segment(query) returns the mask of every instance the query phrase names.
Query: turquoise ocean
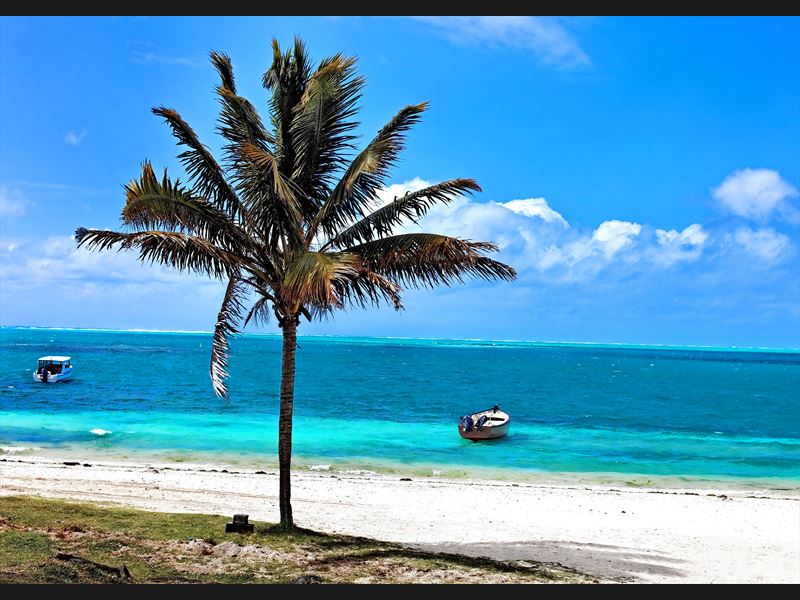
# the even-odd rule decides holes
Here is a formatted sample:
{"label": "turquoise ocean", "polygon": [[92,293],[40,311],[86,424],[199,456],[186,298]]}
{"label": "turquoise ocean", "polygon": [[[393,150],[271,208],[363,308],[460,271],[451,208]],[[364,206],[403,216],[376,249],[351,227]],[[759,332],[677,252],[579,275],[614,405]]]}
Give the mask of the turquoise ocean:
{"label": "turquoise ocean", "polygon": [[[365,470],[426,475],[548,479],[570,477],[590,481],[614,480],[640,486],[661,482],[697,483],[714,482],[793,490],[800,490],[800,350],[670,347],[459,340],[332,337],[299,338],[294,427],[294,454],[298,468],[337,471]],[[0,444],[5,459],[33,454],[153,461],[200,462],[262,468],[276,465],[280,337],[248,333],[232,341],[230,400],[215,398],[208,377],[211,334],[22,328],[0,327]],[[512,415],[511,433],[505,439],[478,444],[460,439],[456,427],[459,415],[498,404]],[[72,382],[49,385],[33,384],[31,376],[39,356],[62,353],[72,357],[75,370]]]}

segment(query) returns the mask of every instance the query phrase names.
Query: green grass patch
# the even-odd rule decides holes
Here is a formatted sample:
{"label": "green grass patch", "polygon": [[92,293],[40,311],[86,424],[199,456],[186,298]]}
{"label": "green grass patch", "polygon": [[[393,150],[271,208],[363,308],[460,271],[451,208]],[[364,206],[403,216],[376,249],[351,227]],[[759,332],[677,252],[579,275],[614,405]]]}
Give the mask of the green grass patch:
{"label": "green grass patch", "polygon": [[10,530],[11,531],[0,531],[0,565],[16,566],[28,564],[49,558],[52,553],[52,545],[48,536],[42,533]]}
{"label": "green grass patch", "polygon": [[159,513],[115,507],[103,507],[89,503],[75,503],[23,496],[0,497],[0,517],[4,518],[10,525],[19,524],[40,528],[89,529],[107,531],[159,540],[213,537],[231,539],[238,539],[235,534],[224,534],[224,523],[230,519],[222,516],[176,513]]}
{"label": "green grass patch", "polygon": [[[568,569],[552,565],[497,561],[456,555],[417,551],[395,544],[357,537],[325,534],[303,529],[287,533],[270,524],[256,522],[256,533],[248,536],[223,533],[226,516],[162,513],[22,496],[0,497],[0,582],[37,583],[106,583],[119,580],[119,575],[85,561],[116,568],[126,565],[133,579],[125,582],[267,583],[290,583],[302,577],[329,583],[378,582],[492,582],[496,583],[583,582],[591,579]],[[58,560],[58,552],[79,557],[84,561]]]}

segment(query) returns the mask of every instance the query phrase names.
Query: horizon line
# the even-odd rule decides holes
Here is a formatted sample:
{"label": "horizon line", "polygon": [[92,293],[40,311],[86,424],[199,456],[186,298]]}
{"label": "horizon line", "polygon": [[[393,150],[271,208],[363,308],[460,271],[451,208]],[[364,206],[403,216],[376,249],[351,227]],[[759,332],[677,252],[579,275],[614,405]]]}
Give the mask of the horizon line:
{"label": "horizon line", "polygon": [[[297,334],[301,338],[327,338],[332,339],[357,338],[389,340],[471,342],[572,346],[608,346],[646,348],[656,349],[660,348],[695,350],[775,352],[800,353],[800,347],[728,346],[693,344],[669,344],[647,343],[579,341],[473,338],[441,337],[397,336],[358,335],[324,334]],[[133,328],[128,329],[85,327],[61,327],[22,325],[0,325],[0,329],[20,329],[66,331],[85,331],[127,333],[163,333],[197,335],[197,334],[212,335],[214,331],[202,330],[172,330]],[[254,332],[237,332],[237,336],[281,337],[279,332]]]}

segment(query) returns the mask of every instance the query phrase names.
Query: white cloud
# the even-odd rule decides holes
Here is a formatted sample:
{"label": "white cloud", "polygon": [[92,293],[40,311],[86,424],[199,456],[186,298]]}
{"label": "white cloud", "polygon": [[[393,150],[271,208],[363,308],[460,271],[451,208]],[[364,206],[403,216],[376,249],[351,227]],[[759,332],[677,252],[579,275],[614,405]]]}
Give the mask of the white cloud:
{"label": "white cloud", "polygon": [[[574,227],[542,197],[499,202],[460,197],[447,205],[435,205],[419,224],[407,223],[394,233],[428,231],[470,239],[495,241],[500,249],[499,258],[511,264],[521,272],[536,276],[537,282],[564,283],[591,280],[607,269],[621,269],[620,273],[638,270],[675,268],[677,264],[695,262],[703,256],[713,236],[699,223],[691,224],[681,230],[646,227],[636,222],[614,219],[606,220],[593,229]],[[405,183],[391,185],[379,194],[382,205],[412,190],[417,190],[432,184],[424,179],[416,178]]]}
{"label": "white cloud", "polygon": [[[696,264],[694,273],[706,273],[712,280],[733,267],[761,273],[782,261],[796,251],[795,245],[788,235],[772,229],[732,228],[725,222],[710,226],[692,223],[682,228],[658,228],[626,220],[608,219],[592,229],[569,224],[566,219],[543,198],[536,197],[501,202],[460,196],[448,205],[435,205],[419,224],[407,223],[394,233],[427,231],[474,240],[494,241],[500,248],[497,258],[515,267],[522,278],[534,284],[570,284],[584,282],[621,280],[632,275],[689,268],[688,264]],[[431,185],[427,180],[416,178],[404,183],[390,186],[380,194],[382,204],[411,191]]]}
{"label": "white cloud", "polygon": [[30,203],[23,192],[19,189],[15,188],[8,188],[4,186],[0,186],[0,216],[9,217],[15,217],[22,216],[26,211]]}
{"label": "white cloud", "polygon": [[712,190],[713,196],[727,209],[734,214],[755,220],[764,221],[775,213],[783,213],[786,217],[788,212],[793,213],[797,211],[787,204],[787,199],[798,196],[798,190],[782,178],[778,172],[770,169],[756,169],[744,168],[731,174],[716,188]]}
{"label": "white cloud", "polygon": [[733,238],[746,252],[768,263],[774,263],[788,254],[792,248],[791,242],[787,236],[772,229],[761,229],[755,230],[748,228],[739,228],[733,234]]}
{"label": "white cloud", "polygon": [[27,190],[44,190],[48,192],[69,192],[92,193],[108,193],[108,189],[77,186],[66,184],[20,180],[14,180],[13,184]]}
{"label": "white cloud", "polygon": [[480,44],[533,52],[542,64],[559,69],[572,69],[590,66],[590,59],[573,36],[556,17],[516,16],[463,16],[461,17],[420,17],[419,19],[435,27],[451,41],[460,44]]}
{"label": "white cloud", "polygon": [[[134,327],[172,329],[208,329],[217,313],[224,291],[224,283],[204,277],[177,272],[158,265],[144,264],[138,260],[138,252],[100,252],[75,249],[75,240],[67,235],[38,240],[4,239],[0,249],[0,319],[5,324],[31,324],[55,326],[110,327]],[[53,311],[54,305],[62,308]]]}
{"label": "white cloud", "polygon": [[34,241],[9,243],[0,249],[0,268],[4,287],[29,289],[64,284],[71,286],[102,285],[109,287],[125,286],[129,290],[138,285],[147,287],[154,283],[173,285],[181,282],[196,281],[201,278],[180,273],[159,265],[142,264],[136,251],[120,252],[112,251],[100,252],[77,248],[74,238],[70,236],[57,236]]}
{"label": "white cloud", "polygon": [[[633,249],[642,229],[641,224],[611,219],[588,231],[572,228],[560,213],[553,209],[544,198],[532,198],[502,202],[482,202],[469,198],[461,197],[446,205],[436,204],[419,224],[409,223],[395,232],[402,233],[422,230],[474,240],[484,240],[496,242],[500,249],[499,259],[509,262],[520,271],[533,270],[555,281],[571,281],[590,278],[619,259],[625,262],[636,262],[638,258]],[[431,185],[427,181],[416,178],[406,183],[389,186],[380,196],[383,203],[392,201],[395,196],[400,197],[408,190],[414,190]]]}
{"label": "white cloud", "polygon": [[668,230],[659,229],[655,231],[658,246],[652,254],[652,258],[656,263],[666,266],[682,261],[692,262],[698,259],[701,255],[705,244],[709,237],[700,224],[694,223],[680,232],[674,229]]}
{"label": "white cloud", "polygon": [[[438,205],[432,209],[424,219],[422,227],[426,230],[474,240],[493,240],[502,248],[506,248],[517,241],[523,241],[519,235],[520,229],[526,229],[529,219],[495,203],[478,202],[465,198],[460,198],[448,205]],[[410,230],[420,230],[417,226]]]}
{"label": "white cloud", "polygon": [[607,258],[611,257],[619,251],[632,243],[634,239],[640,234],[642,227],[640,224],[616,220],[610,220],[602,223],[594,232],[592,236],[592,241],[598,245]]}
{"label": "white cloud", "polygon": [[183,57],[171,56],[166,55],[153,51],[148,51],[134,50],[131,57],[132,62],[140,64],[162,64],[194,67],[198,65],[197,61]]}
{"label": "white cloud", "polygon": [[413,192],[422,189],[431,185],[431,183],[416,176],[414,179],[400,184],[393,184],[388,187],[383,189],[377,193],[379,200],[375,208],[388,204],[396,198],[400,198],[408,192]]}
{"label": "white cloud", "polygon": [[550,207],[544,197],[513,200],[507,202],[499,203],[498,204],[516,213],[529,217],[536,217],[540,218],[546,222],[555,222],[565,227],[569,227],[569,225],[562,215]]}
{"label": "white cloud", "polygon": [[679,232],[674,229],[670,230],[657,229],[656,234],[659,244],[666,246],[676,244],[680,246],[690,245],[695,246],[704,244],[708,236],[703,230],[701,225],[697,224],[692,224],[684,229],[683,231]]}
{"label": "white cloud", "polygon": [[[530,226],[533,222],[542,225],[557,225],[559,229],[570,227],[563,216],[551,208],[543,197],[509,201],[504,203],[490,202],[479,202],[462,196],[455,199],[450,204],[435,204],[424,219],[424,229],[470,239],[492,239],[498,242],[501,247],[512,243],[511,238],[523,238],[531,236]],[[401,184],[393,184],[378,193],[379,205],[384,205],[410,192],[432,185],[429,181],[417,177]],[[408,223],[396,233],[419,231],[420,225]]]}
{"label": "white cloud", "polygon": [[[624,221],[611,220],[601,223],[590,235],[588,232],[573,234],[569,238],[562,235],[548,236],[549,243],[538,248],[532,248],[534,255],[533,263],[536,269],[547,272],[559,269],[555,276],[558,281],[565,282],[591,278],[614,262],[623,249],[631,249],[642,228],[641,224]],[[625,263],[634,263],[638,261],[638,256],[630,253],[623,258]]]}
{"label": "white cloud", "polygon": [[70,145],[75,146],[81,144],[87,135],[87,130],[83,129],[78,133],[72,130],[68,131],[65,135],[65,142]]}

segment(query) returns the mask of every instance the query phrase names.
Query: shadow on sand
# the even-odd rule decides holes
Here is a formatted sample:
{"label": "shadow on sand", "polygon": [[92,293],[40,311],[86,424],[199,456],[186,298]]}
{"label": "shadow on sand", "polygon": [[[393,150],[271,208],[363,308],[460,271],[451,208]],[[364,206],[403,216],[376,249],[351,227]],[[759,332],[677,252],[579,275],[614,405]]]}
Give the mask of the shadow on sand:
{"label": "shadow on sand", "polygon": [[679,581],[688,573],[679,567],[687,562],[664,555],[657,551],[602,544],[551,540],[532,541],[463,543],[449,542],[433,544],[416,544],[411,546],[421,550],[462,554],[477,557],[488,557],[496,560],[511,561],[535,561],[545,563],[556,563],[599,578],[626,581],[636,580],[643,576],[660,576]]}

